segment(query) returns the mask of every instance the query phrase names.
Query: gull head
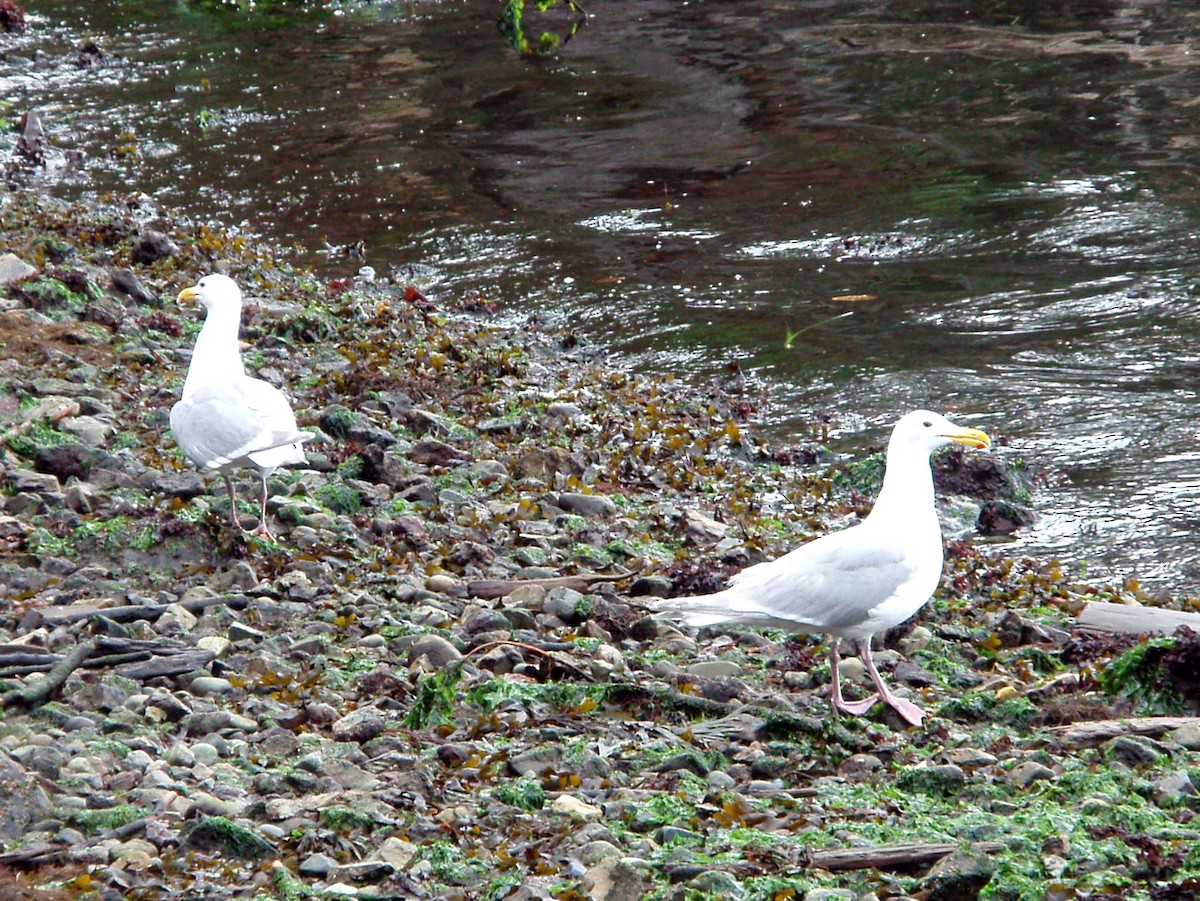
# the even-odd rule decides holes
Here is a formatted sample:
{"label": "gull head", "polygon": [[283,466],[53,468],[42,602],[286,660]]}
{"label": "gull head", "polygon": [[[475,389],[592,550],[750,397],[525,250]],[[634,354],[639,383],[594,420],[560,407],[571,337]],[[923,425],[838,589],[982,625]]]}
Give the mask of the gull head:
{"label": "gull head", "polygon": [[220,311],[240,312],[242,301],[241,291],[233,279],[222,274],[215,273],[202,277],[195,286],[183,289],[176,298],[179,303],[199,301],[209,313]]}
{"label": "gull head", "polygon": [[925,410],[917,410],[907,414],[897,421],[890,440],[890,445],[902,445],[927,455],[938,448],[953,443],[961,444],[976,449],[987,449],[991,443],[989,436],[981,430],[959,426],[940,414]]}

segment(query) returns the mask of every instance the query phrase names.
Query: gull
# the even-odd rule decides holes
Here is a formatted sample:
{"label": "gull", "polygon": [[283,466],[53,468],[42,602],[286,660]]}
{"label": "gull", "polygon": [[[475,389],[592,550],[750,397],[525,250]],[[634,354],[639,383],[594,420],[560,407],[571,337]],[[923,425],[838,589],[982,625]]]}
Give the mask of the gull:
{"label": "gull", "polygon": [[[864,714],[881,699],[911,725],[920,725],[925,713],[913,703],[890,692],[872,658],[872,636],[906,621],[929,600],[939,581],[943,566],[942,536],[936,511],[930,456],[937,448],[954,443],[985,450],[992,442],[982,430],[959,427],[940,414],[919,409],[905,415],[895,423],[888,445],[883,486],[872,510],[861,524],[813,540],[777,559],[752,566],[735,575],[727,589],[709,595],[659,601],[655,607],[696,627],[730,623],[830,636],[831,700],[834,709],[853,715]],[[843,639],[857,643],[866,670],[878,692],[860,701],[848,701],[842,697],[839,675],[840,646]]]}
{"label": "gull", "polygon": [[298,429],[295,415],[285,394],[271,384],[245,374],[238,343],[243,294],[231,277],[212,273],[178,294],[178,303],[198,301],[206,309],[206,318],[194,349],[181,396],[170,412],[170,427],[174,440],[186,456],[202,470],[221,472],[229,494],[231,524],[241,530],[236,510],[236,498],[229,472],[246,465],[257,467],[260,475],[260,521],[253,533],[272,539],[266,518],[267,479],[278,467],[307,462],[301,444],[315,435]]}

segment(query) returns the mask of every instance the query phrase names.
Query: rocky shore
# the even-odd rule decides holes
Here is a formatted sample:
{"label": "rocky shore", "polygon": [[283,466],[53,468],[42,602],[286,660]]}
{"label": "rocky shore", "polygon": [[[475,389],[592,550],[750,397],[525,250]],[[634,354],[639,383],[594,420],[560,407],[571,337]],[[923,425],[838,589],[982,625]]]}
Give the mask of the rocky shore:
{"label": "rocky shore", "polygon": [[[330,898],[857,901],[892,899],[1193,899],[1199,889],[1200,643],[1189,633],[1150,640],[1080,631],[1072,619],[1090,598],[1139,602],[1136,589],[1082,589],[1053,562],[1009,557],[955,537],[936,600],[880,644],[879,665],[931,713],[919,730],[880,710],[861,720],[831,715],[822,643],[777,633],[686,631],[647,616],[646,598],[711,590],[736,570],[865,514],[878,481],[879,457],[837,460],[823,448],[820,422],[801,443],[780,447],[758,433],[759,402],[738,376],[708,387],[624,370],[575,334],[505,309],[505,297],[446,297],[393,278],[326,280],[292,268],[284,255],[217,228],[174,221],[140,197],[84,209],[14,192],[0,196],[0,706],[0,896],[7,899]],[[319,433],[304,467],[271,477],[273,543],[230,528],[224,491],[185,466],[166,426],[203,313],[176,306],[177,290],[217,268],[237,278],[248,298],[242,333],[247,369],[288,391],[303,426]],[[1029,500],[1014,474],[948,454],[937,465],[956,531],[1009,528]],[[246,527],[257,517],[248,472],[239,481]],[[847,659],[844,674],[857,683],[862,665]]]}

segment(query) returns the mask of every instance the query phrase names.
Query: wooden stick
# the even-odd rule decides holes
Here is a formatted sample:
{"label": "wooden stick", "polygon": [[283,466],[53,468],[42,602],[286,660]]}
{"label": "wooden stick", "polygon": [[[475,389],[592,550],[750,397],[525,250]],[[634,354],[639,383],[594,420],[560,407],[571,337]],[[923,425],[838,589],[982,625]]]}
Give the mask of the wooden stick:
{"label": "wooden stick", "polygon": [[1200,724],[1200,717],[1163,716],[1161,717],[1140,717],[1118,720],[1114,719],[1076,723],[1054,727],[1049,730],[1059,736],[1063,743],[1070,745],[1087,745],[1099,743],[1120,736],[1129,734],[1155,736],[1161,735],[1188,724]]}
{"label": "wooden stick", "polygon": [[0,697],[0,707],[5,708],[16,705],[32,708],[40,705],[61,688],[70,675],[84,663],[96,650],[96,640],[89,639],[80,644],[53,666],[46,676],[23,688],[11,691]]}
{"label": "wooden stick", "polygon": [[53,845],[44,844],[16,851],[0,854],[0,866],[19,864],[29,864],[49,862],[70,852],[93,846],[102,842],[114,839],[122,839],[142,831],[147,827],[148,818],[141,818],[94,837],[80,844],[68,845],[59,844]]}
{"label": "wooden stick", "polygon": [[594,582],[613,582],[630,577],[630,572],[621,574],[601,574],[566,576],[524,580],[502,580],[490,579],[474,580],[467,583],[469,596],[485,600],[491,600],[504,597],[523,586],[539,586],[549,590],[559,587],[565,587],[578,591],[587,591]]}
{"label": "wooden stick", "polygon": [[1075,622],[1079,628],[1107,632],[1135,634],[1158,633],[1172,634],[1180,625],[1186,625],[1196,631],[1200,631],[1200,613],[1194,613],[1146,606],[1118,604],[1107,602],[1089,602]]}
{"label": "wooden stick", "polygon": [[[73,623],[96,616],[102,616],[117,622],[130,622],[140,620],[156,620],[172,605],[162,604],[121,606],[122,607],[103,607],[96,605],[84,604],[57,608],[48,608],[40,611],[40,617],[43,623],[50,626]],[[200,598],[179,602],[182,607],[192,613],[198,614],[210,607],[224,605],[236,610],[244,609],[249,603],[249,598],[243,594],[223,597]]]}
{"label": "wooden stick", "polygon": [[[960,846],[955,843],[912,843],[899,845],[841,849],[808,852],[808,866],[832,871],[875,868],[886,869],[928,864],[932,863],[955,852]],[[1007,847],[1001,842],[980,842],[972,845],[972,850],[981,853],[991,853]]]}

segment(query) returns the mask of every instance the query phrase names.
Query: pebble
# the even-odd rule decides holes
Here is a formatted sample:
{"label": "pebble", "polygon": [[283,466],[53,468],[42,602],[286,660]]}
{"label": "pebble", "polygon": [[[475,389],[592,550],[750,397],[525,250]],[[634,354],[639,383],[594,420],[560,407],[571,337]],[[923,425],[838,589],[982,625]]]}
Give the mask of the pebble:
{"label": "pebble", "polygon": [[1023,761],[1012,768],[1008,773],[1007,780],[1013,787],[1024,789],[1030,787],[1034,782],[1053,779],[1055,774],[1053,770],[1035,761]]}
{"label": "pebble", "polygon": [[550,806],[552,811],[568,816],[574,822],[595,822],[600,820],[603,815],[602,809],[583,801],[572,795],[564,794],[556,798]]}
{"label": "pebble", "polygon": [[722,680],[741,675],[743,671],[739,665],[731,661],[721,659],[702,661],[688,665],[684,670],[689,674],[703,679]]}
{"label": "pebble", "polygon": [[1154,781],[1150,796],[1158,806],[1168,808],[1181,805],[1200,794],[1187,771],[1181,770],[1165,775]]}
{"label": "pebble", "polygon": [[230,680],[221,677],[209,676],[198,676],[189,685],[190,691],[198,695],[225,694],[233,690],[233,686]]}

